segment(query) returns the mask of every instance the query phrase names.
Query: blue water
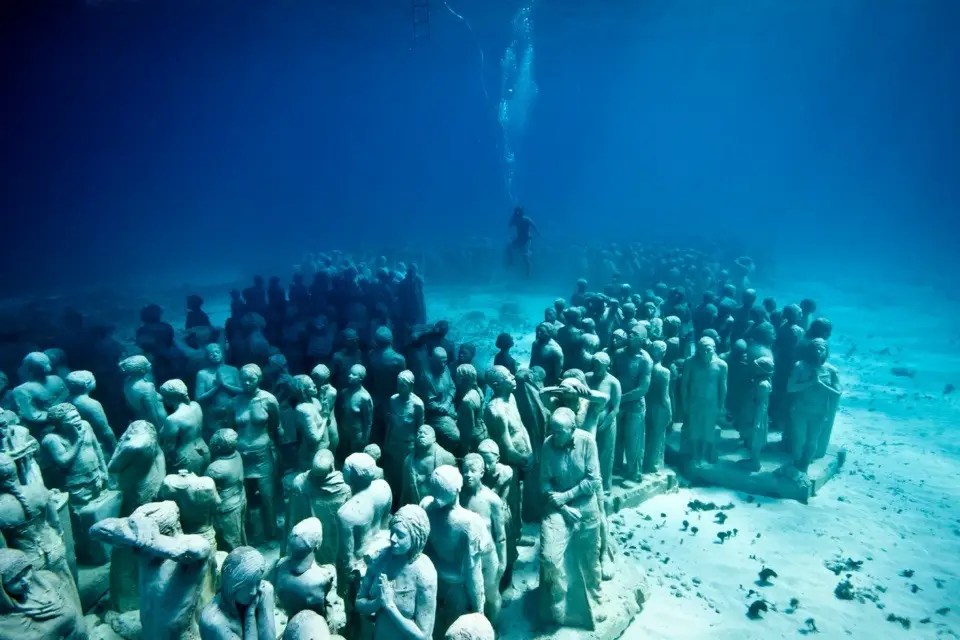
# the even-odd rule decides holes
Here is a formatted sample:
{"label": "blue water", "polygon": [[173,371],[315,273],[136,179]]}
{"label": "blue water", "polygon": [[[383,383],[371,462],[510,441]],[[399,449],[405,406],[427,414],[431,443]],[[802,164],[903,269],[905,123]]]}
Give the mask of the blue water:
{"label": "blue water", "polygon": [[[431,0],[430,39],[414,41],[410,0],[159,1],[83,3],[9,0],[2,9],[3,123],[0,129],[3,290],[38,292],[119,278],[272,270],[283,275],[304,251],[335,247],[359,248],[411,242],[453,246],[483,235],[503,244],[513,203],[522,203],[552,241],[667,237],[681,231],[767,247],[771,256],[796,268],[799,261],[824,270],[908,268],[931,279],[957,260],[952,253],[960,207],[960,124],[960,3],[953,0],[813,0],[805,2],[661,0],[614,3],[531,0]],[[530,30],[517,30],[518,16],[526,7]],[[505,123],[502,100],[513,102]]]}

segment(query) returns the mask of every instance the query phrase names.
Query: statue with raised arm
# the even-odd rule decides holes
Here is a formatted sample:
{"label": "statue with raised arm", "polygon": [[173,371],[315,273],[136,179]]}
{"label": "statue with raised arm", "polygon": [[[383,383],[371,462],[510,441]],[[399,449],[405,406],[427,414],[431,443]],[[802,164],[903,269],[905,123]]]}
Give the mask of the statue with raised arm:
{"label": "statue with raised arm", "polygon": [[203,589],[209,578],[209,564],[213,555],[213,550],[208,540],[202,535],[183,534],[180,522],[180,511],[175,502],[165,501],[146,504],[138,508],[128,518],[108,518],[92,526],[89,535],[111,545],[130,549],[138,560],[140,599],[139,609],[143,640],[194,640],[200,636],[197,624],[197,611]]}
{"label": "statue with raised arm", "polygon": [[203,437],[203,413],[199,403],[190,400],[186,384],[177,378],[164,382],[161,386],[159,392],[166,408],[170,411],[159,429],[158,436],[166,458],[167,470],[172,473],[182,469],[197,474],[202,474],[211,460],[208,446]]}
{"label": "statue with raised arm", "polygon": [[206,366],[197,373],[196,382],[195,398],[203,410],[204,426],[204,439],[211,437],[213,433],[222,428],[234,428],[233,419],[233,399],[242,393],[238,369],[225,363],[221,345],[214,343],[206,345]]}
{"label": "statue with raised arm", "polygon": [[47,410],[54,405],[64,401],[68,394],[63,380],[54,374],[49,357],[44,352],[31,352],[24,357],[20,369],[21,384],[13,389],[12,398],[15,409],[23,425],[27,427],[35,438],[42,438],[47,428]]}
{"label": "statue with raised arm", "polygon": [[166,412],[163,406],[163,402],[152,379],[152,364],[146,356],[136,355],[124,359],[119,364],[120,370],[124,377],[123,389],[127,406],[135,420],[145,420],[158,427],[163,424],[166,418]]}
{"label": "statue with raised arm", "polygon": [[222,565],[220,588],[213,601],[202,610],[199,621],[200,640],[275,640],[277,636],[274,610],[275,604],[274,587],[265,579],[266,563],[261,553],[252,547],[240,547],[229,553]]}
{"label": "statue with raised arm", "polygon": [[71,371],[64,379],[68,394],[67,402],[75,406],[83,420],[89,423],[106,456],[112,455],[117,443],[117,439],[109,423],[108,419],[101,403],[89,395],[96,389],[96,381],[94,376],[91,372],[83,370]]}
{"label": "statue with raised arm", "polygon": [[437,609],[437,572],[431,560],[423,552],[430,534],[430,521],[425,511],[419,505],[403,505],[390,520],[389,546],[381,551],[371,562],[358,590],[355,606],[360,615],[375,615],[374,640],[433,640]]}

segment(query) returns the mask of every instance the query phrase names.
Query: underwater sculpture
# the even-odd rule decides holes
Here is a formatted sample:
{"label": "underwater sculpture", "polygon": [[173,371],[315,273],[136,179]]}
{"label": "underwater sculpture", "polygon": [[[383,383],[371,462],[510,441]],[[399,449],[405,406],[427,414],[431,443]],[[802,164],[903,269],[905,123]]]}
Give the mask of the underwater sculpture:
{"label": "underwater sculpture", "polygon": [[41,352],[31,352],[24,357],[20,369],[21,384],[12,390],[12,402],[23,426],[27,427],[35,438],[40,438],[44,435],[47,423],[47,410],[54,405],[65,400],[68,394],[65,384],[60,377],[52,373],[52,366],[48,356]]}
{"label": "underwater sculpture", "polygon": [[119,363],[120,370],[124,377],[124,396],[128,407],[134,420],[144,420],[159,428],[165,421],[166,415],[162,399],[157,391],[152,378],[152,364],[145,356],[137,355],[126,358]]}
{"label": "underwater sculpture", "polygon": [[322,543],[324,532],[320,519],[309,517],[295,524],[290,533],[286,547],[286,554],[276,567],[275,594],[278,605],[291,617],[304,610],[311,610],[323,616],[331,632],[338,633],[346,624],[346,615],[343,602],[337,591],[337,578],[336,567],[332,564],[320,564],[315,560]]}
{"label": "underwater sculpture", "polygon": [[407,457],[413,453],[418,430],[424,424],[425,408],[422,400],[413,392],[415,384],[414,374],[407,369],[399,373],[396,378],[396,392],[389,399],[386,430],[384,439],[383,464],[385,478],[391,487],[403,487],[403,470]]}
{"label": "underwater sculpture", "polygon": [[478,383],[478,376],[476,368],[471,364],[462,364],[457,367],[455,374],[457,390],[457,422],[460,432],[459,438],[460,446],[459,455],[463,455],[470,452],[475,452],[478,444],[488,436],[483,416],[483,406],[484,394]]}
{"label": "underwater sculpture", "polygon": [[393,333],[387,326],[381,326],[374,331],[374,345],[367,357],[369,378],[366,385],[372,398],[374,407],[374,439],[381,442],[390,416],[389,406],[392,396],[398,392],[398,375],[406,369],[406,358],[394,348],[394,338]]}
{"label": "underwater sculpture", "polygon": [[183,469],[196,474],[202,474],[210,462],[210,450],[203,436],[203,413],[199,403],[190,400],[188,389],[184,381],[173,379],[163,383],[158,391],[165,404],[165,408],[170,410],[162,424],[158,426],[158,437],[166,458],[167,470],[173,472]]}
{"label": "underwater sculpture", "polygon": [[503,577],[508,568],[508,563],[511,559],[508,555],[508,509],[497,494],[483,483],[485,464],[483,457],[476,453],[469,453],[462,460],[462,474],[464,482],[459,498],[461,505],[481,517],[494,544],[497,560],[497,586],[503,584]]}
{"label": "underwater sculpture", "polygon": [[406,459],[404,465],[400,504],[418,504],[429,495],[429,487],[430,479],[435,469],[441,466],[457,464],[455,456],[437,443],[435,431],[431,426],[424,424],[418,429],[413,451]]}
{"label": "underwater sculpture", "polygon": [[752,472],[761,470],[761,454],[767,443],[769,426],[769,403],[772,390],[771,380],[774,369],[774,361],[768,357],[762,357],[754,360],[745,376],[747,380],[745,397],[739,405],[735,418],[735,425],[748,451],[749,457],[740,464]]}
{"label": "underwater sculpture", "polygon": [[337,453],[340,439],[338,423],[335,410],[337,403],[338,392],[331,383],[332,374],[326,365],[319,364],[312,369],[310,375],[316,386],[319,400],[323,409],[323,415],[327,428],[330,445],[330,450]]}
{"label": "underwater sculpture", "polygon": [[14,548],[0,548],[0,637],[7,639],[33,639],[84,640],[88,638],[86,626],[71,578],[35,566],[27,554]]}
{"label": "underwater sculpture", "polygon": [[725,408],[727,381],[727,365],[716,354],[715,341],[709,337],[703,337],[697,342],[695,354],[686,359],[683,370],[682,392],[686,409],[686,414],[682,429],[682,438],[688,447],[691,465],[697,466],[710,461],[716,428]]}
{"label": "underwater sculpture", "polygon": [[64,379],[68,394],[67,402],[75,406],[83,419],[90,424],[106,456],[112,455],[117,443],[117,438],[110,426],[107,416],[102,404],[89,395],[96,389],[96,379],[91,372],[83,370],[70,372]]}
{"label": "underwater sculpture", "polygon": [[548,322],[544,322],[537,326],[535,340],[532,348],[529,368],[540,367],[544,372],[543,385],[552,386],[559,384],[564,365],[564,353],[556,339],[557,335],[557,329],[555,325]]}
{"label": "underwater sculpture", "polygon": [[487,372],[487,381],[492,391],[492,396],[484,408],[483,417],[490,438],[495,441],[500,449],[502,461],[520,470],[528,470],[533,462],[533,448],[528,434],[520,416],[514,394],[517,387],[515,377],[502,367],[494,367]]}
{"label": "underwater sculpture", "polygon": [[667,431],[672,428],[673,420],[672,404],[670,394],[671,371],[662,364],[667,351],[667,346],[665,342],[658,340],[649,345],[649,354],[653,364],[650,383],[646,397],[646,441],[642,469],[642,473],[656,473],[663,470]]}
{"label": "underwater sculpture", "polygon": [[448,364],[448,352],[442,347],[436,347],[430,352],[428,365],[418,379],[420,387],[420,395],[425,405],[425,422],[433,427],[436,432],[437,440],[444,449],[453,452],[458,451],[460,446],[460,433],[456,422],[457,412],[454,402],[456,388]]}
{"label": "underwater sculpture", "polygon": [[215,598],[202,610],[199,621],[200,640],[274,640],[277,636],[275,618],[275,595],[273,585],[264,579],[266,572],[265,560],[259,551],[251,547],[240,547],[229,553],[222,566],[220,588]]}
{"label": "underwater sculpture", "polygon": [[[307,518],[313,517],[319,519],[324,531],[320,546],[314,554],[318,564],[336,564],[340,548],[340,522],[336,514],[344,504],[354,493],[343,478],[343,474],[335,469],[333,453],[326,449],[321,449],[313,458],[310,470],[297,474],[290,486],[287,509],[286,525],[288,533],[293,525]],[[285,551],[284,540],[281,540],[281,552]]]}
{"label": "underwater sculpture", "polygon": [[816,338],[807,343],[805,357],[794,365],[786,390],[790,394],[789,403],[791,452],[795,469],[802,474],[806,473],[811,462],[824,456],[828,447],[841,393],[837,369],[827,362],[829,355],[829,346],[823,338]]}
{"label": "underwater sculpture", "polygon": [[614,373],[620,383],[622,392],[617,427],[617,442],[622,443],[615,451],[615,468],[621,461],[621,450],[623,458],[622,475],[626,481],[640,481],[646,442],[646,396],[649,390],[653,366],[653,361],[644,349],[647,342],[647,331],[643,325],[638,324],[629,329],[627,345],[615,354],[613,361]]}
{"label": "underwater sculpture", "polygon": [[233,398],[242,392],[239,372],[236,368],[224,363],[223,351],[220,345],[215,343],[206,345],[206,367],[197,372],[196,381],[195,398],[202,408],[204,420],[204,439],[211,437],[213,433],[222,428],[234,428]]}
{"label": "underwater sculpture", "polygon": [[313,380],[308,375],[298,375],[293,378],[293,398],[296,404],[294,410],[294,426],[297,432],[297,468],[301,471],[308,470],[317,452],[322,449],[330,449],[330,441],[324,408],[318,397],[318,391]]}
{"label": "underwater sculpture", "polygon": [[360,452],[369,444],[374,414],[373,400],[368,391],[362,386],[366,376],[366,368],[361,364],[354,364],[349,368],[345,385],[342,389],[342,394],[340,398],[342,409],[342,418],[339,425],[341,430],[342,444],[347,455]]}
{"label": "underwater sculpture", "polygon": [[246,528],[246,500],[245,479],[242,459],[237,450],[238,434],[232,429],[220,429],[213,436],[210,443],[210,451],[212,459],[204,474],[213,480],[220,499],[213,514],[212,521],[216,537],[216,548],[229,552],[238,547],[247,545]]}
{"label": "underwater sculpture", "polygon": [[444,640],[495,640],[495,632],[493,627],[486,617],[478,613],[471,613],[460,616],[447,630],[444,636]]}

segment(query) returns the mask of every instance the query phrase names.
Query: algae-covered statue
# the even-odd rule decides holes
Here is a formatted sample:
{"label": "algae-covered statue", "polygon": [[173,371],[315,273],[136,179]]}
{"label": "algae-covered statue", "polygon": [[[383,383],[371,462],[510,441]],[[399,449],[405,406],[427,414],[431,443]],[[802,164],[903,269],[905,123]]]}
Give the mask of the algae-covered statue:
{"label": "algae-covered statue", "polygon": [[727,364],[716,355],[715,341],[709,337],[701,337],[697,343],[695,354],[686,359],[683,369],[682,386],[682,395],[686,410],[686,414],[681,433],[692,465],[697,466],[709,461],[712,451],[716,427],[725,410],[727,383]]}
{"label": "algae-covered statue", "polygon": [[536,327],[536,337],[533,343],[529,368],[540,367],[545,373],[543,383],[548,386],[559,384],[564,365],[564,354],[556,339],[558,330],[555,324],[545,321]]}
{"label": "algae-covered statue", "polygon": [[620,451],[623,452],[624,465],[622,475],[628,481],[640,481],[646,442],[646,395],[649,390],[653,366],[650,356],[644,351],[647,341],[647,330],[642,324],[636,324],[629,330],[627,345],[615,354],[613,361],[614,374],[620,382],[622,391],[617,430],[617,441],[622,444],[615,449],[615,468],[621,458]]}
{"label": "algae-covered statue", "polygon": [[295,524],[290,533],[286,547],[286,556],[281,559],[276,569],[276,601],[290,618],[304,610],[312,610],[324,617],[331,632],[338,633],[346,624],[346,615],[343,601],[337,592],[337,578],[335,565],[329,564],[318,564],[314,556],[319,550],[325,533],[319,518],[309,517]]}
{"label": "algae-covered statue", "polygon": [[457,422],[460,433],[460,455],[475,451],[479,443],[487,437],[487,432],[483,419],[483,403],[484,395],[478,384],[478,374],[476,368],[471,364],[460,364],[456,370],[457,400]]}
{"label": "algae-covered statue", "polygon": [[366,368],[361,364],[354,364],[347,371],[346,384],[342,391],[341,401],[343,409],[342,418],[340,425],[342,440],[344,449],[347,454],[362,452],[363,448],[369,444],[374,415],[373,399],[363,385],[366,375]]}
{"label": "algae-covered statue", "polygon": [[[484,463],[482,483],[497,494],[503,505],[504,526],[506,533],[506,565],[501,584],[501,589],[508,587],[512,581],[513,568],[518,557],[518,547],[522,534],[520,495],[520,485],[517,475],[511,467],[499,462],[500,456],[498,445],[490,438],[479,443],[478,452]],[[535,488],[528,487],[529,494],[539,495]]]}
{"label": "algae-covered statue", "polygon": [[338,560],[338,570],[344,593],[355,593],[349,589],[356,587],[366,570],[367,561],[387,544],[387,535],[392,499],[391,487],[384,480],[376,478],[377,468],[374,460],[366,453],[355,453],[347,457],[343,469],[344,478],[354,494],[340,508],[337,513],[340,535],[340,552]]}
{"label": "algae-covered statue", "polygon": [[[442,630],[466,612],[484,613],[491,609],[499,612],[499,571],[494,544],[481,517],[460,505],[459,498],[463,483],[461,473],[453,466],[446,465],[436,469],[431,476],[430,495],[420,503],[430,518],[430,532],[426,552],[436,567],[438,580],[437,626]],[[487,603],[488,597],[494,600],[490,607]]]}
{"label": "algae-covered statue", "polygon": [[250,539],[257,542],[275,538],[277,533],[276,514],[280,505],[279,482],[276,458],[276,440],[279,423],[279,405],[274,395],[259,388],[262,374],[258,365],[248,364],[239,372],[242,392],[233,399],[233,422],[238,435],[237,448],[242,458],[247,488],[248,510],[247,532]]}
{"label": "algae-covered statue", "polygon": [[0,639],[84,640],[88,638],[87,631],[72,579],[35,566],[28,555],[19,550],[11,548],[0,548]]}
{"label": "algae-covered statue", "polygon": [[425,408],[422,400],[413,393],[415,382],[414,374],[407,369],[398,373],[396,384],[397,392],[390,397],[386,420],[387,421],[383,452],[383,466],[386,480],[395,489],[403,486],[403,469],[406,458],[413,453],[415,440],[420,426],[424,424]]}
{"label": "algae-covered statue", "polygon": [[482,614],[476,613],[471,613],[460,616],[447,630],[444,636],[444,640],[495,640],[495,632],[493,626]]}
{"label": "algae-covered statue", "polygon": [[670,394],[671,371],[662,364],[667,351],[667,343],[658,340],[650,343],[649,354],[653,363],[650,385],[646,397],[646,443],[642,469],[642,473],[657,473],[663,469],[667,432],[672,427],[673,419],[672,406]]}
{"label": "algae-covered statue", "polygon": [[294,386],[294,395],[296,403],[294,417],[294,421],[298,436],[298,470],[303,471],[308,470],[317,452],[322,449],[330,449],[330,440],[324,407],[318,397],[318,391],[312,378],[306,375],[298,375],[293,378]]}
{"label": "algae-covered statue", "polygon": [[403,505],[390,520],[389,546],[382,550],[371,562],[358,590],[355,609],[362,615],[377,615],[373,636],[374,640],[392,640],[396,638],[408,638],[412,640],[429,640],[433,637],[437,610],[437,572],[431,560],[423,552],[430,534],[430,521],[425,511],[419,505]]}
{"label": "algae-covered statue", "polygon": [[192,640],[198,637],[196,614],[204,586],[209,585],[213,549],[205,536],[184,534],[180,522],[180,512],[175,502],[167,501],[142,505],[127,518],[108,518],[91,527],[90,536],[117,547],[125,547],[131,549],[139,564],[140,614],[143,640]]}
{"label": "algae-covered statue", "polygon": [[807,343],[804,358],[795,364],[788,383],[791,442],[794,468],[805,474],[811,462],[824,456],[828,447],[841,393],[837,368],[828,363],[829,347],[826,341],[820,338],[816,338]]}
{"label": "algae-covered statue", "polygon": [[330,443],[330,450],[336,453],[338,449],[340,440],[338,423],[335,410],[338,393],[331,382],[332,375],[330,370],[326,365],[318,364],[311,371],[310,376],[314,381],[323,410]]}
{"label": "algae-covered statue", "polygon": [[177,378],[165,382],[161,385],[159,392],[165,406],[169,411],[165,421],[159,426],[158,437],[166,458],[167,470],[172,473],[183,469],[195,474],[202,474],[210,462],[210,450],[203,436],[203,412],[198,402],[191,401],[186,384]]}
{"label": "algae-covered statue", "polygon": [[151,423],[157,428],[165,422],[166,414],[162,399],[156,389],[152,374],[152,364],[145,356],[135,355],[124,359],[119,364],[120,370],[124,377],[124,396],[128,407],[134,420],[144,420]]}
{"label": "algae-covered statue", "polygon": [[541,525],[540,572],[541,615],[545,623],[591,629],[606,617],[601,611],[601,554],[603,523],[603,513],[599,498],[602,487],[596,443],[588,434],[576,428],[576,417],[571,409],[562,406],[551,416],[550,431],[541,455],[540,485],[547,504],[545,515]]}
{"label": "algae-covered statue", "polygon": [[611,359],[608,353],[600,352],[594,355],[592,361],[592,370],[588,378],[588,384],[592,390],[605,395],[607,399],[597,417],[595,439],[597,444],[604,490],[608,491],[612,488],[613,470],[615,459],[615,445],[617,437],[617,425],[622,393],[622,388],[619,380],[610,373]]}
{"label": "algae-covered statue", "polygon": [[460,435],[456,420],[457,412],[454,401],[456,390],[448,364],[448,353],[443,347],[435,347],[430,354],[428,365],[418,379],[421,388],[419,394],[425,405],[425,421],[435,429],[438,441],[442,447],[452,452],[458,451],[460,446]]}
{"label": "algae-covered statue", "polygon": [[[291,484],[286,523],[288,532],[293,525],[307,518],[314,517],[320,521],[324,533],[320,546],[315,552],[316,562],[322,565],[336,564],[339,552],[340,528],[337,512],[352,497],[352,491],[340,471],[335,470],[333,452],[324,449],[317,452],[311,464],[310,470],[298,474]],[[282,545],[281,552],[286,550]]]}
{"label": "algae-covered statue", "polygon": [[521,419],[516,401],[513,394],[516,389],[516,379],[506,368],[494,366],[487,373],[487,382],[494,393],[484,409],[483,418],[490,437],[498,444],[504,462],[521,470],[530,468],[533,462],[533,450],[529,435]]}
{"label": "algae-covered statue", "polygon": [[25,355],[20,368],[21,384],[14,388],[12,392],[13,404],[22,424],[27,427],[35,438],[42,438],[45,432],[47,423],[47,410],[54,405],[64,401],[68,394],[63,380],[53,373],[52,365],[48,356],[42,352],[33,352]]}
{"label": "algae-covered statue", "polygon": [[266,564],[260,552],[251,547],[238,547],[227,556],[222,565],[220,589],[213,601],[202,611],[199,622],[200,640],[275,640],[277,636],[274,610],[275,598],[273,586],[265,580]]}
{"label": "algae-covered statue", "polygon": [[89,395],[96,389],[96,381],[94,376],[91,372],[83,370],[71,371],[64,379],[68,394],[67,402],[75,406],[82,418],[90,424],[106,456],[112,455],[117,443],[117,438],[110,426],[108,419],[101,403]]}
{"label": "algae-covered statue", "polygon": [[214,435],[210,443],[211,461],[204,474],[214,481],[220,500],[213,515],[213,524],[218,549],[229,552],[238,547],[247,545],[246,528],[246,492],[244,484],[243,462],[237,450],[238,434],[232,429],[220,429]]}
{"label": "algae-covered statue", "polygon": [[53,430],[42,439],[41,446],[42,455],[50,464],[47,470],[55,480],[54,485],[68,494],[71,509],[76,513],[97,498],[106,486],[108,478],[107,465],[100,447],[89,424],[83,420],[75,407],[67,403],[60,403],[50,408],[48,415],[48,424]]}
{"label": "algae-covered statue", "polygon": [[405,460],[403,472],[401,495],[401,504],[418,504],[429,495],[429,485],[432,474],[440,466],[456,464],[455,456],[437,443],[435,431],[430,425],[424,424],[418,429],[413,451]]}
{"label": "algae-covered statue", "polygon": [[206,345],[206,366],[197,373],[196,380],[195,398],[202,408],[204,420],[204,439],[211,437],[213,433],[222,428],[233,428],[233,398],[241,393],[240,377],[237,369],[224,363],[223,351],[219,344],[214,343]]}
{"label": "algae-covered statue", "polygon": [[764,356],[754,360],[745,376],[747,379],[744,397],[735,416],[735,425],[748,451],[749,457],[740,464],[753,472],[761,471],[760,455],[767,443],[769,422],[769,403],[772,390],[771,380],[774,370],[774,362],[772,358]]}
{"label": "algae-covered statue", "polygon": [[485,465],[483,457],[477,453],[470,453],[463,458],[462,469],[464,485],[459,498],[461,505],[481,517],[494,544],[497,560],[497,578],[498,592],[509,563],[513,560],[509,555],[508,532],[507,528],[509,517],[507,507],[493,490],[483,484]]}

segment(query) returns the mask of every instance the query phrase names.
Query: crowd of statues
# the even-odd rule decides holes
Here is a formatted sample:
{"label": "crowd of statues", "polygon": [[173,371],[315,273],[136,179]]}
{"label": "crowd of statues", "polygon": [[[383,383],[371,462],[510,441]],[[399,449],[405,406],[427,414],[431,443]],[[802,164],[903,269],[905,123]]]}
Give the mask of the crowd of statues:
{"label": "crowd of statues", "polygon": [[[18,385],[3,391],[0,423],[0,637],[85,638],[76,566],[110,566],[109,600],[97,612],[138,612],[142,638],[277,640],[277,611],[289,619],[282,638],[493,638],[519,554],[523,523],[539,524],[539,624],[594,629],[610,614],[604,607],[604,585],[614,574],[605,498],[616,485],[631,487],[663,469],[666,440],[677,422],[688,465],[710,464],[717,425],[731,423],[742,436],[745,466],[758,471],[770,429],[779,430],[798,478],[827,450],[840,391],[836,369],[827,362],[831,326],[810,300],[781,307],[747,287],[746,275],[714,270],[698,304],[688,301],[684,285],[659,282],[640,294],[615,277],[596,292],[584,281],[544,311],[528,362],[517,362],[509,334],[498,336],[492,367],[475,362],[476,345],[453,343],[446,321],[427,326],[422,281],[414,270],[388,268],[384,259],[370,268],[319,262],[297,273],[287,291],[275,279],[235,293],[225,328],[214,328],[195,295],[189,299],[185,332],[176,332],[152,306],[145,310],[135,352],[119,354],[109,379],[119,387],[121,407],[101,403],[97,376],[88,369],[70,370],[64,350],[31,351],[21,362]],[[280,561],[268,562],[261,550],[272,541],[280,542]],[[655,274],[673,278],[678,265],[667,263]]]}

